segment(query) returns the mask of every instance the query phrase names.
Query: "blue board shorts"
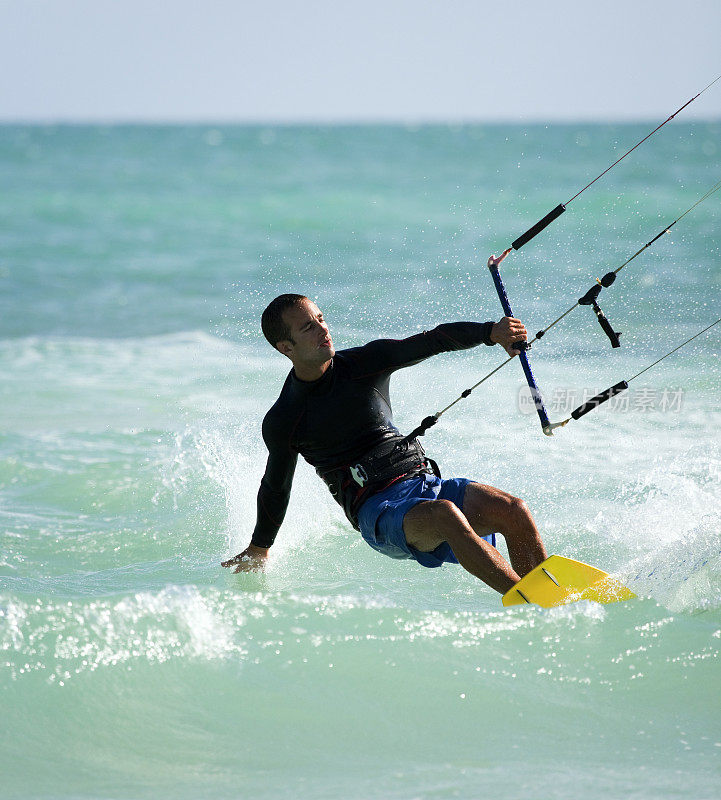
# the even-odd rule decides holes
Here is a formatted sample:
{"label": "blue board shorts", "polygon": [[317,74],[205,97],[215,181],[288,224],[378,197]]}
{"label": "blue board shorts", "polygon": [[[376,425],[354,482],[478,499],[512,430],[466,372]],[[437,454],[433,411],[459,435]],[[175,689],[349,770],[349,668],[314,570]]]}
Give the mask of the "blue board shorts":
{"label": "blue board shorts", "polygon": [[[373,495],[361,505],[357,517],[362,536],[372,548],[392,558],[401,559],[413,559],[425,567],[438,567],[445,563],[459,563],[449,545],[445,542],[431,552],[421,552],[408,544],[403,529],[403,521],[406,514],[412,507],[424,501],[440,499],[450,500],[462,511],[466,487],[473,481],[463,478],[457,478],[444,480],[430,474],[423,474],[409,479],[397,481],[384,490]],[[495,533],[482,537],[495,547]]]}

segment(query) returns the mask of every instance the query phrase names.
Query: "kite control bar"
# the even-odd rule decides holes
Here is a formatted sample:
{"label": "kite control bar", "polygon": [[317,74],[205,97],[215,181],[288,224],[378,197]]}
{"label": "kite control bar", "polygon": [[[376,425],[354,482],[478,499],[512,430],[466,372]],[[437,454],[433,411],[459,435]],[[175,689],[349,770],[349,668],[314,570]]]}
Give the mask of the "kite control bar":
{"label": "kite control bar", "polygon": [[[515,343],[514,347],[520,351],[518,355],[541,423],[544,434],[552,436],[554,426],[550,421],[539,389],[532,371],[526,350],[530,347],[527,342]],[[510,304],[498,267],[499,260],[491,259],[488,264],[504,313],[508,317],[514,317]]]}

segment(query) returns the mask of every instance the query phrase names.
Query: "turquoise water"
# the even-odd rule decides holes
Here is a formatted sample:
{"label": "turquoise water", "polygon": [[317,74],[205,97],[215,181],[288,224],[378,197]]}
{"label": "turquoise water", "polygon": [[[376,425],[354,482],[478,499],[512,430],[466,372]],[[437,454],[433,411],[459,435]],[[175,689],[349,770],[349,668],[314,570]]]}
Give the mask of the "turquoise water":
{"label": "turquoise water", "polygon": [[[424,441],[447,475],[468,475],[526,498],[552,551],[589,561],[619,575],[641,599],[604,608],[587,602],[560,609],[502,608],[498,596],[457,567],[430,571],[377,555],[360,540],[309,467],[299,466],[288,516],[265,575],[230,575],[218,562],[246,546],[254,521],[255,497],[265,458],[259,423],[278,393],[288,364],[259,337],[259,312],[281,290],[308,292],[326,312],[337,347],[416,332],[446,320],[499,318],[498,301],[484,263],[548,211],[571,196],[654,125],[423,127],[0,127],[0,651],[2,796],[9,798],[519,798],[715,798],[721,781],[721,471],[718,327],[631,384],[628,407],[603,408],[547,438],[522,406],[522,371],[512,363],[443,418]],[[721,123],[672,123],[574,202],[554,225],[504,263],[502,271],[517,315],[535,332],[677,217],[721,177]],[[578,309],[533,348],[532,361],[553,419],[563,418],[586,395],[632,375],[719,316],[719,193],[697,208],[623,272],[599,300],[623,340],[613,352],[588,308]],[[394,376],[396,422],[405,432],[501,362],[499,352],[482,349],[439,357]]]}

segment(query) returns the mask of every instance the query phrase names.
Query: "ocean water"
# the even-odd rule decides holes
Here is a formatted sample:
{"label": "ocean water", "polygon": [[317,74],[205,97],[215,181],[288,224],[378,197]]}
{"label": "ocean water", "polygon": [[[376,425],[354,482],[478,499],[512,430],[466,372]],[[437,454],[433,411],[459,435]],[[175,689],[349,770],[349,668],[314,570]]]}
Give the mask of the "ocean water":
{"label": "ocean water", "polygon": [[[433,570],[379,556],[360,540],[309,466],[299,465],[288,515],[264,575],[232,575],[218,565],[249,542],[265,455],[259,423],[280,389],[289,364],[259,336],[259,314],[282,291],[307,292],[324,309],[339,349],[382,336],[403,336],[453,319],[498,319],[501,311],[484,263],[560,202],[565,201],[653,127],[648,125],[273,127],[0,127],[0,795],[4,798],[252,798],[717,798],[721,792],[721,424],[718,326],[632,383],[625,403],[611,403],[547,438],[525,406],[521,368],[512,362],[444,417],[423,442],[448,475],[467,475],[525,497],[551,551],[596,564],[626,581],[640,599],[610,606],[582,603],[558,609],[501,608],[500,597],[456,566]],[[721,178],[721,124],[672,122],[580,197],[550,228],[504,262],[502,270],[515,312],[535,333],[677,217]],[[578,309],[533,347],[532,362],[553,420],[562,418],[586,396],[634,374],[719,316],[721,192],[697,208],[628,267],[599,300],[624,344],[613,351],[588,308]],[[396,424],[406,432],[502,361],[500,352],[483,347],[430,360],[392,379]]]}

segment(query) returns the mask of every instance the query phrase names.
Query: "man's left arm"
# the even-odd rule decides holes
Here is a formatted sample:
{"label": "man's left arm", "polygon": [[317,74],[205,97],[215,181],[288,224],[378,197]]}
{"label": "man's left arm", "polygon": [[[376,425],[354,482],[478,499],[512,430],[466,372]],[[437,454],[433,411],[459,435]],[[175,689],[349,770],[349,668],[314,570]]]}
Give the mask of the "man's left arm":
{"label": "man's left arm", "polygon": [[526,329],[518,319],[505,317],[498,322],[466,322],[444,323],[431,330],[400,340],[385,339],[373,341],[362,347],[353,349],[346,352],[363,372],[373,373],[383,371],[391,371],[416,364],[430,357],[441,353],[467,349],[483,344],[491,346],[497,343],[502,345],[511,356],[518,352],[512,348],[515,343],[526,340]]}

